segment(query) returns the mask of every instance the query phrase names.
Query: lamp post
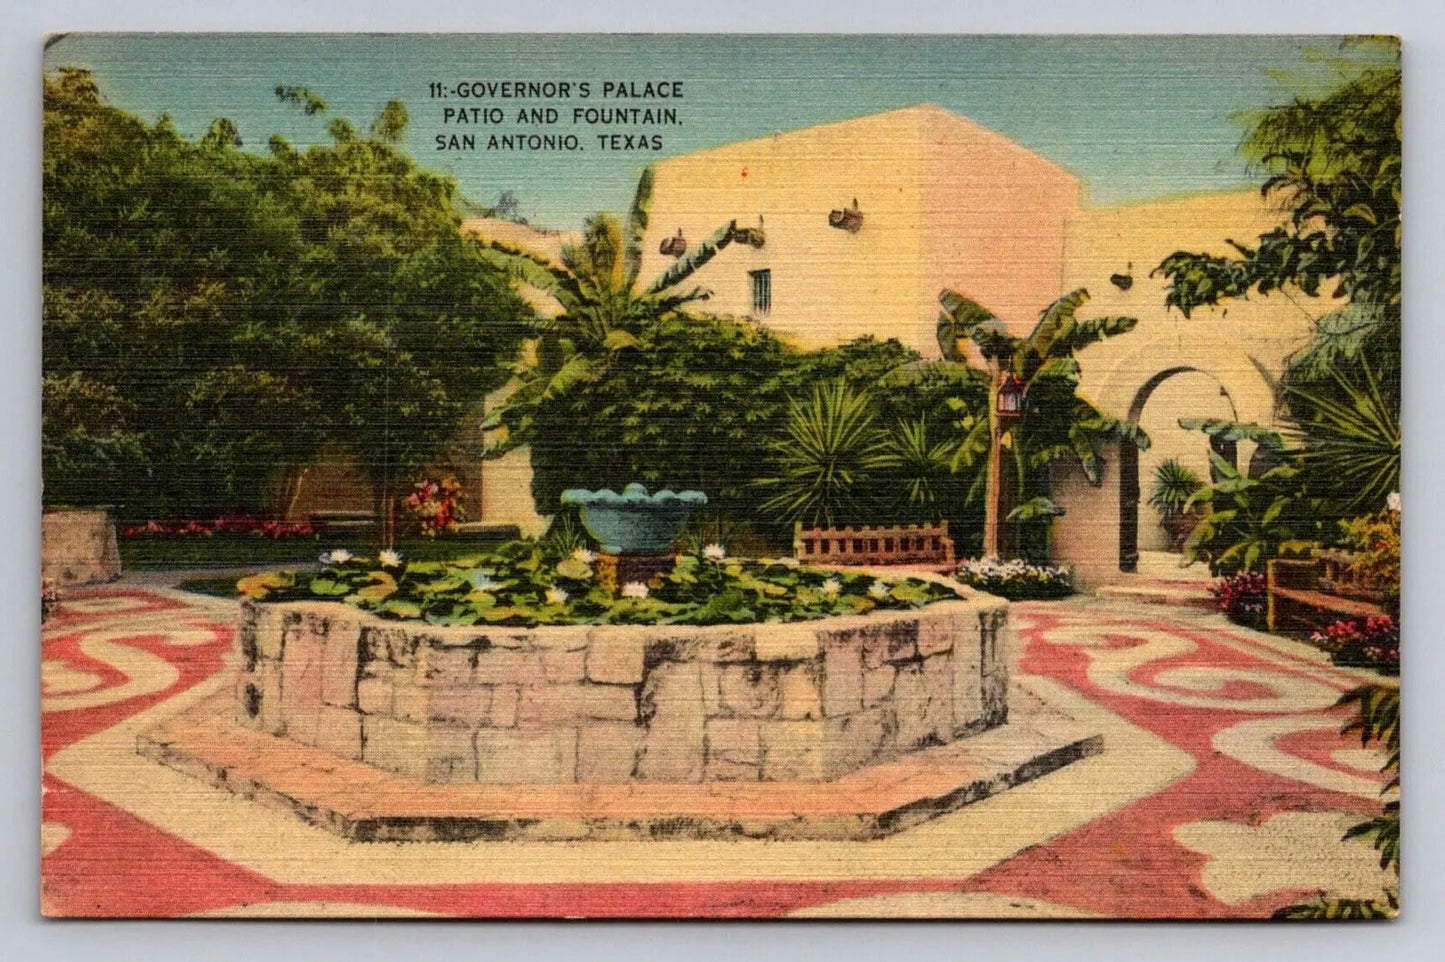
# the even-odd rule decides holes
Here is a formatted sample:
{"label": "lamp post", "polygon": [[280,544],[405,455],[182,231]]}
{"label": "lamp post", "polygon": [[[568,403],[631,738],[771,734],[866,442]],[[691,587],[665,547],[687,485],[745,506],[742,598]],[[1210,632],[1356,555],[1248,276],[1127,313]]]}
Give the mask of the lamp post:
{"label": "lamp post", "polygon": [[999,534],[1002,509],[1002,459],[1001,455],[1003,434],[1022,416],[1024,407],[1024,386],[1022,381],[1012,373],[1012,351],[1000,345],[984,351],[985,360],[990,377],[988,408],[990,432],[990,446],[986,480],[983,554],[987,557],[999,557]]}

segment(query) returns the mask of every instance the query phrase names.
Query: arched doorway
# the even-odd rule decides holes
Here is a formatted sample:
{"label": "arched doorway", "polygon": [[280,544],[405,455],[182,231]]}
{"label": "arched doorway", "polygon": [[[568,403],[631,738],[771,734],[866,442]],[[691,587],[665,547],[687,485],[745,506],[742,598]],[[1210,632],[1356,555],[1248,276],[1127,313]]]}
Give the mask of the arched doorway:
{"label": "arched doorway", "polygon": [[[1238,466],[1238,452],[1235,442],[1215,442],[1196,431],[1188,431],[1177,424],[1181,418],[1201,419],[1212,418],[1239,420],[1233,398],[1218,378],[1206,371],[1190,366],[1175,366],[1156,373],[1138,389],[1128,411],[1128,420],[1140,424],[1153,442],[1141,461],[1141,452],[1130,443],[1119,446],[1119,570],[1126,572],[1137,572],[1141,543],[1147,551],[1162,549],[1157,515],[1146,503],[1141,510],[1141,475],[1151,479],[1157,466],[1171,457],[1207,479],[1210,475],[1208,452],[1212,449],[1232,465]],[[1146,515],[1146,523],[1141,533],[1141,513]]]}

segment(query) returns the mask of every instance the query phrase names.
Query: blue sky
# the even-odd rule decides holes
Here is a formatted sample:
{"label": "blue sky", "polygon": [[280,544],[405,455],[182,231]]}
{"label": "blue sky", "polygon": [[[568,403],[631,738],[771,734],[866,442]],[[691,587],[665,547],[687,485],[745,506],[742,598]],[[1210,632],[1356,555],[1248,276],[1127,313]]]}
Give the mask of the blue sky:
{"label": "blue sky", "polygon": [[[185,135],[198,136],[217,115],[234,119],[248,148],[261,149],[276,131],[298,144],[324,142],[326,121],[277,103],[272,91],[280,83],[308,86],[330,102],[330,116],[341,114],[364,128],[388,99],[402,99],[412,116],[404,145],[422,165],[455,175],[465,195],[486,203],[510,188],[534,223],[573,229],[595,209],[625,209],[638,171],[651,155],[600,151],[585,130],[583,152],[436,152],[432,140],[438,132],[517,132],[510,115],[523,101],[494,101],[510,113],[504,129],[443,127],[442,107],[489,102],[428,99],[431,82],[522,80],[592,81],[595,95],[586,105],[602,106],[595,93],[603,81],[682,81],[681,126],[661,129],[664,156],[924,102],[938,103],[1004,134],[1084,177],[1093,202],[1108,203],[1258,183],[1234,153],[1242,132],[1236,114],[1289,98],[1277,74],[1318,75],[1307,51],[1336,48],[1329,37],[1090,37],[502,35],[251,35],[77,34],[61,38],[46,51],[45,68],[73,65],[91,67],[109,101],[151,120],[166,111]],[[555,133],[574,131],[565,121]]]}

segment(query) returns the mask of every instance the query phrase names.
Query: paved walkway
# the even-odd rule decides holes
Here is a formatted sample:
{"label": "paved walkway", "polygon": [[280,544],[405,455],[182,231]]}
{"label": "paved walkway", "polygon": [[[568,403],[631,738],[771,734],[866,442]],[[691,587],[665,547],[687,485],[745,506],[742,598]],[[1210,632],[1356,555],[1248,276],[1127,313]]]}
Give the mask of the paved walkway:
{"label": "paved walkway", "polygon": [[1105,735],[1105,753],[887,840],[868,842],[351,843],[156,765],[133,751],[138,732],[213,695],[228,683],[233,605],[146,585],[98,590],[64,602],[47,625],[43,645],[43,897],[51,914],[115,916],[242,915],[732,916],[839,915],[1258,917],[1322,891],[1376,898],[1385,882],[1368,843],[1340,841],[1343,830],[1377,808],[1379,754],[1339,737],[1340,715],[1329,708],[1341,692],[1374,676],[1333,666],[1311,648],[1237,628],[1210,613],[1086,599],[1016,606],[1018,678],[1031,690],[1089,720]]}

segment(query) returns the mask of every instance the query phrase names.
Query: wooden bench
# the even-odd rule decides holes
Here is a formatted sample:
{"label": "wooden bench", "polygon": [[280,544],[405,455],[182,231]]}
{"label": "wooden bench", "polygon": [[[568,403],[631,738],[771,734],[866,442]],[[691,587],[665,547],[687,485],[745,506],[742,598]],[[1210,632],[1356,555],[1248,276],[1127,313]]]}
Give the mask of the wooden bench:
{"label": "wooden bench", "polygon": [[794,532],[794,555],[800,560],[813,564],[866,566],[905,565],[931,568],[947,574],[955,568],[954,542],[948,535],[947,521],[931,524],[884,526],[840,526],[806,527],[796,522]]}
{"label": "wooden bench", "polygon": [[1266,623],[1269,630],[1307,633],[1323,629],[1333,622],[1341,619],[1379,617],[1386,614],[1385,609],[1373,598],[1328,593],[1320,588],[1336,586],[1345,583],[1337,579],[1338,558],[1317,557],[1309,559],[1276,559],[1268,562],[1266,578],[1267,596]]}
{"label": "wooden bench", "polygon": [[367,511],[327,510],[318,510],[310,513],[307,518],[317,531],[328,534],[341,534],[350,533],[360,535],[368,535],[379,529],[380,521],[375,513]]}

